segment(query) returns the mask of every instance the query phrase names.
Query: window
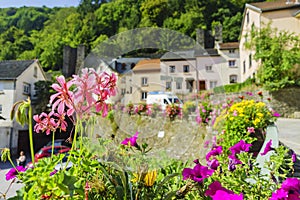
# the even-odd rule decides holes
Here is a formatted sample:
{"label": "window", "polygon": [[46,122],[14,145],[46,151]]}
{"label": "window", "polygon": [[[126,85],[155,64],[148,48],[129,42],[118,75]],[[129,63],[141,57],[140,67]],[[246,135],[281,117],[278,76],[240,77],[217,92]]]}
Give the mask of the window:
{"label": "window", "polygon": [[210,65],[206,66],[205,67],[206,71],[212,71],[212,66]]}
{"label": "window", "polygon": [[252,54],[250,54],[249,57],[249,68],[253,67],[252,66]]}
{"label": "window", "polygon": [[243,73],[246,73],[246,63],[247,62],[243,61]]}
{"label": "window", "polygon": [[148,84],[148,78],[144,77],[142,77],[141,81],[142,79],[142,86],[147,86]]}
{"label": "window", "polygon": [[247,12],[246,17],[247,24],[248,24],[250,20],[249,17],[249,12]]}
{"label": "window", "polygon": [[147,98],[147,92],[144,92],[144,90],[141,94],[141,100],[146,100]]}
{"label": "window", "polygon": [[169,66],[169,72],[171,73],[175,73],[175,66]]}
{"label": "window", "polygon": [[237,83],[237,75],[230,75],[229,77],[230,83]]}
{"label": "window", "polygon": [[126,89],[124,88],[121,89],[121,93],[123,96],[126,92]]}
{"label": "window", "polygon": [[229,67],[236,67],[236,65],[235,60],[229,60],[228,63]]}
{"label": "window", "polygon": [[29,95],[30,93],[30,84],[26,83],[23,83],[23,94]]}
{"label": "window", "polygon": [[34,75],[32,76],[37,77],[37,69],[38,71],[37,66],[35,66],[34,69]]}
{"label": "window", "polygon": [[0,83],[0,94],[4,94],[4,87],[2,83]]}
{"label": "window", "polygon": [[215,88],[217,85],[217,81],[210,81],[209,85],[210,84],[209,88],[210,86],[210,89]]}
{"label": "window", "polygon": [[132,94],[132,87],[130,87],[130,89],[129,93]]}
{"label": "window", "polygon": [[189,65],[183,65],[183,72],[186,73],[190,72]]}
{"label": "window", "polygon": [[0,114],[2,114],[2,104],[0,104]]}
{"label": "window", "polygon": [[126,77],[122,77],[121,79],[121,83],[126,83]]}
{"label": "window", "polygon": [[176,82],[176,89],[182,89],[182,83],[180,82]]}
{"label": "window", "polygon": [[171,87],[171,82],[166,82],[166,89],[171,89],[169,90],[173,89]]}
{"label": "window", "polygon": [[232,54],[234,54],[235,53],[235,49],[229,49],[229,53]]}

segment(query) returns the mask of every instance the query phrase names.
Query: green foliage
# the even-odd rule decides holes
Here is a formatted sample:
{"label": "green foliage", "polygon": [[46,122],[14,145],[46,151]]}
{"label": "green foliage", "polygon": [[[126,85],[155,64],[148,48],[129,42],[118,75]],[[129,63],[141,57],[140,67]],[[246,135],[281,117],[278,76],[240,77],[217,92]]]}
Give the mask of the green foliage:
{"label": "green foliage", "polygon": [[196,28],[202,28],[209,30],[216,24],[223,25],[223,42],[237,41],[240,25],[241,13],[246,2],[257,2],[255,1],[235,1],[231,0],[221,1],[170,0],[116,0],[112,1],[94,0],[82,0],[77,8],[46,8],[48,7],[39,8],[29,7],[0,9],[0,44],[2,47],[0,51],[0,60],[21,59],[29,59],[38,58],[46,71],[51,70],[61,70],[63,63],[62,57],[64,44],[75,48],[80,44],[84,44],[88,53],[105,39],[127,30],[131,30],[140,27],[162,27],[177,31],[196,39]]}
{"label": "green foliage", "polygon": [[266,89],[271,91],[275,91],[288,86],[294,85],[296,80],[300,77],[299,72],[300,48],[300,43],[299,36],[295,35],[294,33],[290,33],[286,31],[279,31],[275,29],[274,30],[269,23],[265,28],[257,29],[253,28],[251,33],[251,37],[248,43],[245,44],[248,49],[254,49],[255,51],[254,59],[261,63],[258,69],[258,82],[263,85]]}
{"label": "green foliage", "polygon": [[241,83],[237,83],[221,86],[220,86],[213,88],[213,92],[216,93],[234,93],[239,92],[248,88],[249,87],[254,87],[254,85],[253,85],[255,81],[255,80],[250,78],[245,81],[246,82]]}

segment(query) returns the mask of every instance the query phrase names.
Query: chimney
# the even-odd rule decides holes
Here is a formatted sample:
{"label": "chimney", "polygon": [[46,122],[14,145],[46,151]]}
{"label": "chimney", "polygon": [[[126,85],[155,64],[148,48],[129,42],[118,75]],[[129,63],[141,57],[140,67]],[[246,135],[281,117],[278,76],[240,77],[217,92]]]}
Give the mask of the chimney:
{"label": "chimney", "polygon": [[196,31],[196,40],[199,45],[203,48],[204,48],[205,44],[205,37],[204,33],[205,34],[204,30],[200,29],[197,28]]}
{"label": "chimney", "polygon": [[70,77],[75,73],[76,61],[77,53],[76,48],[72,48],[69,46],[64,46],[63,53],[63,65],[62,72],[65,77]]}
{"label": "chimney", "polygon": [[215,41],[219,43],[220,43],[224,42],[222,40],[222,25],[217,25],[216,27],[215,25],[214,31]]}
{"label": "chimney", "polygon": [[79,73],[80,67],[84,65],[85,53],[85,46],[84,44],[80,44],[77,48],[77,52],[76,65],[75,73],[77,74],[81,73],[80,72]]}

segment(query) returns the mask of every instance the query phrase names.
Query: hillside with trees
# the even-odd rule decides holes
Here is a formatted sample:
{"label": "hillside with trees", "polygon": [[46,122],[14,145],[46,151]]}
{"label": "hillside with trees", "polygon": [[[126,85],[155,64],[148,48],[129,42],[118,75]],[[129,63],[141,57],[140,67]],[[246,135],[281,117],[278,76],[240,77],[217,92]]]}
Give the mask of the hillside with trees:
{"label": "hillside with trees", "polygon": [[79,7],[61,8],[34,7],[6,8],[0,9],[0,60],[25,59],[31,59],[38,58],[46,71],[51,70],[59,70],[62,66],[63,45],[67,45],[72,47],[76,47],[80,44],[85,44],[87,53],[102,41],[118,33],[136,28],[147,27],[159,27],[166,28],[180,32],[194,38],[196,37],[196,29],[211,30],[215,25],[223,25],[223,42],[237,41],[239,36],[243,11],[245,3],[256,2],[261,2],[257,0],[216,0],[212,1],[202,0],[105,0],[81,0]]}

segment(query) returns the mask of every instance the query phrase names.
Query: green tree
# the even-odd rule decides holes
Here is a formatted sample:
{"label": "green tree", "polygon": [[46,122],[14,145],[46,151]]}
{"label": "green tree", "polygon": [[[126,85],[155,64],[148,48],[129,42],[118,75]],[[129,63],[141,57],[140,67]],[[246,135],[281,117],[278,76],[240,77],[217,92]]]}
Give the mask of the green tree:
{"label": "green tree", "polygon": [[249,41],[246,45],[247,48],[255,50],[254,59],[260,62],[257,75],[258,80],[267,90],[274,91],[295,84],[295,80],[300,78],[299,70],[300,50],[300,44],[299,35],[285,31],[279,31],[271,27],[269,23],[265,28],[257,29],[253,27],[251,33],[251,37]]}

